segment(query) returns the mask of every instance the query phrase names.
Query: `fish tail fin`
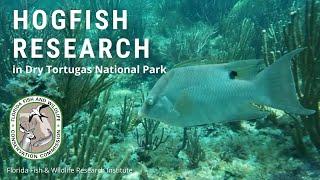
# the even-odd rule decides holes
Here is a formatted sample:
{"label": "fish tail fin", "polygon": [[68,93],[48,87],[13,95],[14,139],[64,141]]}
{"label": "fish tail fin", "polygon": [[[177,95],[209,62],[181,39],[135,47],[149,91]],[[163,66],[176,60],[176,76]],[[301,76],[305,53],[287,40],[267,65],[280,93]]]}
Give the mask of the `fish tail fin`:
{"label": "fish tail fin", "polygon": [[287,54],[283,56],[261,72],[257,76],[255,80],[257,84],[256,84],[258,88],[262,88],[263,95],[260,97],[262,102],[265,104],[275,108],[284,110],[285,112],[304,115],[310,115],[316,112],[313,110],[307,109],[302,106],[299,102],[298,97],[296,93],[296,90],[293,75],[291,69],[291,61],[293,58],[295,56],[305,49],[300,48],[295,50],[294,50]]}

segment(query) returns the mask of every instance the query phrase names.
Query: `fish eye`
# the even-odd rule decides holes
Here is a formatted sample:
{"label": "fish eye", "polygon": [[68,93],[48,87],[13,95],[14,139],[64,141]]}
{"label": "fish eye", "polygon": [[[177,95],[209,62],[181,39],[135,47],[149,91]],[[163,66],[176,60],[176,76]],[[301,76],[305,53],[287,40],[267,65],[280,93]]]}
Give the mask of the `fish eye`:
{"label": "fish eye", "polygon": [[150,106],[154,105],[154,101],[153,98],[149,98],[146,100],[146,104],[149,106]]}

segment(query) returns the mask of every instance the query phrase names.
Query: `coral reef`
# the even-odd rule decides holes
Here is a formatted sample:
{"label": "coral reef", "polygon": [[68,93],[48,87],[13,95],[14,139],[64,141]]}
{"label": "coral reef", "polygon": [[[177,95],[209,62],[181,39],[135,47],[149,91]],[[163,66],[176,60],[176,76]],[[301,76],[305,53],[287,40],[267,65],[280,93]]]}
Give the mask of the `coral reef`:
{"label": "coral reef", "polygon": [[149,156],[150,151],[154,151],[158,149],[161,144],[165,143],[168,139],[169,136],[165,136],[164,133],[164,128],[162,128],[161,132],[158,136],[158,128],[161,122],[150,119],[144,118],[141,123],[143,127],[143,131],[142,135],[140,134],[138,129],[136,129],[135,137],[136,135],[136,141],[139,147],[138,151],[138,155],[140,159],[140,161],[149,161],[151,157]]}
{"label": "coral reef", "polygon": [[186,147],[186,153],[188,157],[189,161],[189,163],[188,167],[191,168],[197,168],[200,161],[203,161],[205,158],[205,153],[201,146],[200,141],[200,137],[198,134],[197,130],[195,129],[192,134],[188,136]]}

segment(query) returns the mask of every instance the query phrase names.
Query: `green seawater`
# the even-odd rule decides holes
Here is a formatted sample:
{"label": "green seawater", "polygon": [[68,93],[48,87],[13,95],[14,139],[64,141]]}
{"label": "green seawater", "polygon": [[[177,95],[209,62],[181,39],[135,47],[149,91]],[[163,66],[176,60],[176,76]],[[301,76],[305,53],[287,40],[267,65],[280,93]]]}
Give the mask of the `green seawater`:
{"label": "green seawater", "polygon": [[[0,145],[0,179],[180,179],[320,179],[320,32],[320,0],[176,0],[92,0],[88,1],[72,0],[43,1],[38,0],[1,0],[0,5]],[[225,63],[241,60],[254,59],[263,59],[264,65],[269,66],[285,54],[297,48],[304,48],[303,52],[293,62],[291,68],[298,100],[306,108],[315,110],[314,114],[307,116],[287,113],[279,110],[257,104],[253,106],[270,113],[267,118],[252,120],[239,119],[237,122],[213,124],[184,128],[172,126],[156,120],[141,117],[138,113],[152,88],[164,72],[179,67]],[[29,160],[18,155],[12,147],[10,126],[15,103],[27,96],[41,96],[49,98],[59,106],[62,114],[62,140],[58,151],[47,158],[39,160]],[[47,127],[39,120],[28,121],[18,116],[16,132],[20,132],[19,125],[35,133],[37,137],[30,140],[31,144],[46,136],[47,132],[40,127]],[[26,24],[21,19],[15,29],[14,10],[20,18],[24,16],[22,11],[27,11]],[[16,139],[19,144],[24,133]],[[47,116],[50,111],[43,111]],[[53,13],[59,11],[54,18]]]}

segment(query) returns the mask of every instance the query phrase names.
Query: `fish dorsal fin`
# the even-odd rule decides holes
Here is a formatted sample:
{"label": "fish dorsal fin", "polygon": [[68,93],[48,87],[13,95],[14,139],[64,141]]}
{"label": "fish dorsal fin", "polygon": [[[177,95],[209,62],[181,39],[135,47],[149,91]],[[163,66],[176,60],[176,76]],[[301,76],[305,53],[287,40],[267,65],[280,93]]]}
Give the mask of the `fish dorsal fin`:
{"label": "fish dorsal fin", "polygon": [[263,59],[251,59],[249,60],[242,60],[223,64],[224,68],[228,70],[230,79],[237,79],[250,80],[254,78],[258,73],[262,71],[265,67]]}

